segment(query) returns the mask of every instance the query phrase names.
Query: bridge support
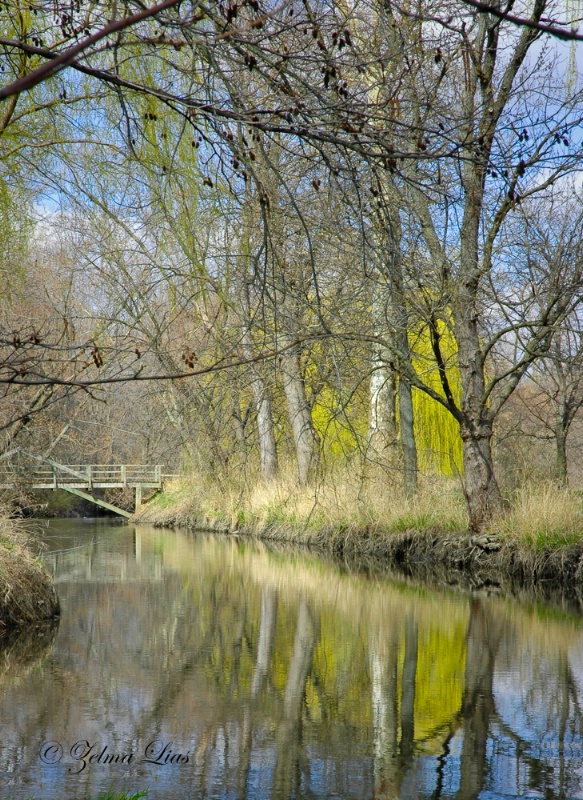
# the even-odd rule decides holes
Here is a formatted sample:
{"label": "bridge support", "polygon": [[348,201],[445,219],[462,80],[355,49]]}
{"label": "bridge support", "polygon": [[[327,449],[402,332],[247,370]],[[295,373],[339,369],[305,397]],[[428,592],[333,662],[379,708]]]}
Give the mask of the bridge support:
{"label": "bridge support", "polygon": [[117,514],[126,518],[131,517],[131,513],[128,512],[103,500],[96,498],[93,496],[76,488],[61,484],[58,488],[62,489],[70,493],[80,497],[96,505],[109,510]]}
{"label": "bridge support", "polygon": [[137,512],[140,508],[142,504],[142,486],[140,485],[136,485],[135,490],[135,512]]}

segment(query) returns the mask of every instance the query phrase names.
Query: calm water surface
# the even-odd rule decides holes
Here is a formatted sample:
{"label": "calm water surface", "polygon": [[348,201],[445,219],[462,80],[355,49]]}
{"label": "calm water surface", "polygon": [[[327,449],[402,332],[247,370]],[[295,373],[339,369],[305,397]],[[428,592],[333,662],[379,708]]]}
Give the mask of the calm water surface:
{"label": "calm water surface", "polygon": [[5,641],[0,652],[0,798],[62,800],[94,796],[103,790],[148,791],[151,798],[460,798],[583,798],[583,626],[579,616],[569,610],[497,597],[474,596],[350,574],[313,556],[271,551],[259,545],[222,538],[82,521],[52,521],[45,531],[50,550],[45,559],[57,582],[63,610],[60,624]]}

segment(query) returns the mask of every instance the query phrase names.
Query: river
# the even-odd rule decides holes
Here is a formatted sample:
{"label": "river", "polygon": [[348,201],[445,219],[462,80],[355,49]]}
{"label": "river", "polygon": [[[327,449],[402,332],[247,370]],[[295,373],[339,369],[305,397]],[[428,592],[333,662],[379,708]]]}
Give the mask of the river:
{"label": "river", "polygon": [[148,800],[189,800],[196,798],[460,798],[583,798],[583,626],[579,613],[566,603],[544,604],[533,599],[440,589],[358,572],[294,550],[275,550],[251,541],[93,521],[59,520],[44,523],[45,563],[55,577],[62,605],[61,622],[4,640],[0,656],[0,797],[4,800],[82,800],[107,790],[148,791]]}

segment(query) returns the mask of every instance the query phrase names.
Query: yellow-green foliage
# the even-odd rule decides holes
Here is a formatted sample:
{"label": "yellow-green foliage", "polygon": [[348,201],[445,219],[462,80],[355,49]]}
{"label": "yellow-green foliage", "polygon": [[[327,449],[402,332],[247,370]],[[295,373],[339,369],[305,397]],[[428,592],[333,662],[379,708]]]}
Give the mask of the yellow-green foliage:
{"label": "yellow-green foliage", "polygon": [[[462,443],[457,420],[440,404],[421,391],[413,389],[414,430],[417,447],[419,469],[426,473],[438,473],[449,477],[458,475],[463,469]],[[368,401],[357,392],[347,401],[331,386],[325,385],[319,392],[311,410],[314,427],[319,436],[324,453],[334,460],[341,460],[350,456],[366,438],[368,426]],[[428,387],[444,396],[438,369],[433,352],[428,327],[423,325],[410,334],[409,340],[413,356],[413,366]],[[446,366],[447,377],[455,400],[459,403],[461,396],[461,384],[457,360],[457,347],[452,331],[443,321],[438,322],[441,350]],[[314,365],[306,370],[309,377],[318,370]]]}
{"label": "yellow-green foliage", "polygon": [[344,403],[336,390],[329,386],[325,386],[320,392],[317,399],[312,408],[312,416],[313,424],[322,444],[325,454],[337,458],[344,458],[348,457],[357,450],[359,441],[365,438],[367,430],[367,409],[359,406],[358,402]]}
{"label": "yellow-green foliage", "polygon": [[[463,468],[462,442],[457,421],[443,406],[421,391],[413,389],[414,426],[419,467],[424,472],[437,472],[447,476],[459,475]],[[433,354],[428,326],[423,326],[409,336],[413,357],[413,366],[426,385],[444,397],[438,367]],[[440,320],[438,327],[440,346],[446,368],[447,377],[456,403],[461,401],[461,381],[457,361],[457,348],[454,336],[450,328]]]}

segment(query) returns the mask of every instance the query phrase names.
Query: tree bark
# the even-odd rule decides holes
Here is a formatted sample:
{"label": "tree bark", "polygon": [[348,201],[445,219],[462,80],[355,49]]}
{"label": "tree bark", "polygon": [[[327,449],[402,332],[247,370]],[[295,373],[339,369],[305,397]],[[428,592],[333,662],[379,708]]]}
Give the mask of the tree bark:
{"label": "tree bark", "polygon": [[416,444],[414,432],[414,415],[412,401],[412,386],[402,375],[399,381],[399,411],[400,433],[403,462],[403,487],[406,495],[413,495],[418,489],[417,477],[417,459]]}
{"label": "tree bark", "polygon": [[316,466],[318,440],[312,423],[311,412],[306,397],[304,382],[300,367],[299,356],[295,349],[287,353],[281,358],[282,380],[295,447],[297,459],[298,473],[298,479],[301,486],[307,486]]}
{"label": "tree bark", "polygon": [[253,377],[252,385],[257,411],[257,422],[260,453],[261,472],[263,480],[268,481],[277,477],[279,469],[277,450],[273,420],[271,398],[263,380],[257,372]]}
{"label": "tree bark", "polygon": [[397,391],[394,371],[392,367],[389,349],[382,342],[382,337],[386,335],[387,321],[386,315],[388,299],[382,289],[382,276],[377,273],[372,290],[372,311],[373,333],[381,340],[374,345],[372,360],[372,373],[370,381],[370,410],[368,442],[374,456],[384,462],[391,460],[390,456],[397,439],[396,403],[395,403]]}
{"label": "tree bark", "polygon": [[566,446],[567,432],[564,428],[561,420],[557,425],[555,430],[556,450],[556,466],[557,478],[561,485],[566,486],[568,485],[568,470]]}
{"label": "tree bark", "polygon": [[492,427],[490,421],[483,420],[476,426],[466,422],[461,424],[461,435],[463,443],[464,473],[464,488],[468,510],[470,526],[474,531],[480,531],[496,511],[502,507],[503,499],[495,476],[491,444],[492,434]]}
{"label": "tree bark", "polygon": [[568,472],[567,449],[566,451],[568,433],[577,405],[573,406],[567,396],[567,392],[564,378],[559,386],[559,399],[554,431],[556,447],[556,468],[557,478],[562,486],[568,486]]}
{"label": "tree bark", "polygon": [[[257,431],[260,455],[261,474],[264,481],[271,480],[278,476],[279,467],[277,449],[273,419],[271,397],[264,380],[256,366],[251,363],[251,383],[257,415]],[[249,331],[246,331],[244,339],[244,346],[245,356],[251,361],[253,357],[253,350]]]}
{"label": "tree bark", "polygon": [[393,345],[400,361],[398,394],[399,408],[399,432],[403,469],[403,487],[406,494],[411,495],[417,491],[417,455],[414,428],[414,418],[412,400],[412,387],[405,374],[411,369],[410,349],[408,340],[409,332],[409,324],[406,301],[401,252],[402,244],[402,227],[398,209],[398,199],[395,191],[389,188],[389,196],[394,205],[395,211],[386,210],[386,221],[384,235],[386,243],[385,267],[388,284],[388,295],[386,308],[388,335],[393,337]]}

